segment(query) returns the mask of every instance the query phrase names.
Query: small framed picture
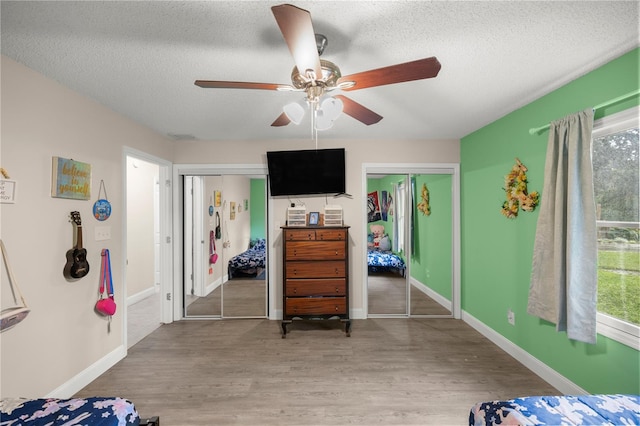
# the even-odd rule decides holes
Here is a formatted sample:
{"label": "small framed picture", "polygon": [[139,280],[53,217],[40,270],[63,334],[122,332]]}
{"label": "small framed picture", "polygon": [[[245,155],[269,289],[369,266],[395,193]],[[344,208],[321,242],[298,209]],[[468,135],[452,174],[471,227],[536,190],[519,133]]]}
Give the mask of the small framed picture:
{"label": "small framed picture", "polygon": [[309,225],[318,225],[319,221],[319,212],[310,212],[309,215]]}

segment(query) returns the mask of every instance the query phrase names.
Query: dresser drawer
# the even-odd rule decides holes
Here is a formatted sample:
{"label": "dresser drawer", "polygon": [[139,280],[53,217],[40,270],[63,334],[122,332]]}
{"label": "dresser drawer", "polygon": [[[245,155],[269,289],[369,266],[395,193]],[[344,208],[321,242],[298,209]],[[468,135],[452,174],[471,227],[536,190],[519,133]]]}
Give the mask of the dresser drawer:
{"label": "dresser drawer", "polygon": [[346,265],[344,261],[288,261],[286,264],[286,279],[297,278],[321,278],[346,277]]}
{"label": "dresser drawer", "polygon": [[285,315],[291,316],[300,315],[343,315],[347,313],[346,297],[304,297],[302,298],[286,298],[285,303]]}
{"label": "dresser drawer", "polygon": [[337,279],[303,279],[287,280],[285,287],[285,295],[290,297],[297,296],[301,297],[312,296],[346,296],[346,278],[339,278]]}
{"label": "dresser drawer", "polygon": [[340,241],[345,241],[347,233],[345,229],[317,229],[315,233],[315,240],[321,240],[325,241],[329,240]]}
{"label": "dresser drawer", "polygon": [[345,259],[346,253],[346,247],[344,242],[336,241],[326,241],[322,242],[316,241],[294,241],[286,244],[286,260],[322,260]]}
{"label": "dresser drawer", "polygon": [[299,230],[291,229],[284,229],[284,239],[288,241],[304,241],[315,240],[316,238],[315,230],[311,229],[297,229]]}

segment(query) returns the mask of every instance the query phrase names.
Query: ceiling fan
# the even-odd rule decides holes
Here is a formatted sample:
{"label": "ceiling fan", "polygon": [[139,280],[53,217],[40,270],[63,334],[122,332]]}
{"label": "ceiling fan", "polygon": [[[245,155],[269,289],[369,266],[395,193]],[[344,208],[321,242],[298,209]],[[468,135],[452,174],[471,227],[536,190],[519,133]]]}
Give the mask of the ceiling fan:
{"label": "ceiling fan", "polygon": [[[293,57],[295,64],[291,76],[291,85],[284,84],[226,81],[196,80],[195,85],[204,88],[224,88],[287,91],[300,91],[306,93],[306,101],[313,109],[312,119],[316,120],[315,129],[329,128],[341,111],[366,125],[378,123],[383,117],[362,105],[343,95],[328,96],[327,93],[337,89],[349,91],[403,82],[437,77],[441,65],[435,56],[427,58],[343,76],[337,66],[331,62],[320,58],[327,43],[326,37],[314,32],[310,12],[289,4],[282,4],[271,8],[278,25]],[[305,112],[301,103],[285,105],[284,111],[270,126],[285,126],[292,122],[298,124]]]}

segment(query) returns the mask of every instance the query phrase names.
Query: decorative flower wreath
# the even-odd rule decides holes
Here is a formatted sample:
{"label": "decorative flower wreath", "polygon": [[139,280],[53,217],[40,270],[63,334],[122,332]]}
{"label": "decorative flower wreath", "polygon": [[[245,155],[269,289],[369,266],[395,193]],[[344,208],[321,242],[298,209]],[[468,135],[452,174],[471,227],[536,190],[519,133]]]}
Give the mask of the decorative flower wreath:
{"label": "decorative flower wreath", "polygon": [[429,192],[427,188],[426,183],[423,183],[421,194],[422,201],[417,205],[418,210],[422,212],[424,216],[425,215],[430,215],[429,194]]}
{"label": "decorative flower wreath", "polygon": [[527,179],[526,172],[528,169],[516,158],[516,163],[509,174],[505,178],[505,191],[507,200],[503,203],[501,213],[508,218],[513,218],[517,217],[519,209],[530,212],[533,211],[539,202],[539,193],[535,191],[529,194],[527,190]]}

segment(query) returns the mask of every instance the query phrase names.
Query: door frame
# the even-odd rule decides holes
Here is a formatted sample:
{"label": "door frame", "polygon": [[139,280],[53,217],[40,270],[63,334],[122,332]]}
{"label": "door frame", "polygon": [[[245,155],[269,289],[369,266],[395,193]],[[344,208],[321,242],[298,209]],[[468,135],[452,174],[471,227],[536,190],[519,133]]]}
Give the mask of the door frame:
{"label": "door frame", "polygon": [[[372,174],[447,174],[452,175],[452,210],[453,214],[452,221],[452,298],[451,302],[453,319],[461,319],[461,299],[460,246],[460,163],[362,163],[362,213],[361,218],[365,218],[367,210],[367,175]],[[362,303],[364,314],[364,318],[368,318],[368,268],[365,260],[362,265],[363,289],[363,298]],[[362,226],[362,232],[361,241],[367,242],[367,226]],[[363,259],[367,259],[366,242],[363,246]],[[410,275],[409,264],[406,272]],[[407,316],[411,317],[410,309]]]}
{"label": "door frame", "polygon": [[[201,319],[185,317],[182,302],[184,298],[184,289],[182,273],[184,266],[182,251],[184,239],[184,230],[182,225],[184,220],[181,205],[183,197],[181,181],[185,175],[213,176],[220,175],[255,175],[264,176],[265,181],[268,177],[268,170],[266,165],[262,164],[173,164],[173,171],[173,227],[173,272],[173,314],[176,319],[184,320]],[[267,196],[267,227],[266,238],[267,242],[268,290],[267,317],[274,320],[276,294],[274,285],[276,269],[274,256],[269,255],[271,250],[270,233],[274,226],[273,219],[270,213],[273,209],[272,198]]]}
{"label": "door frame", "polygon": [[[127,269],[127,210],[126,197],[128,184],[127,167],[127,158],[132,158],[158,165],[159,192],[158,196],[160,245],[159,246],[159,272],[160,288],[161,295],[161,323],[171,323],[174,318],[170,299],[173,291],[173,265],[171,261],[173,248],[171,241],[172,218],[171,175],[171,162],[139,150],[124,145],[122,152],[122,165],[123,173],[122,188],[123,198],[122,221],[123,225],[122,252],[122,269],[125,299],[126,301],[127,281],[126,273]],[[128,314],[125,302],[123,325],[124,347],[128,347],[127,336],[127,328]]]}

